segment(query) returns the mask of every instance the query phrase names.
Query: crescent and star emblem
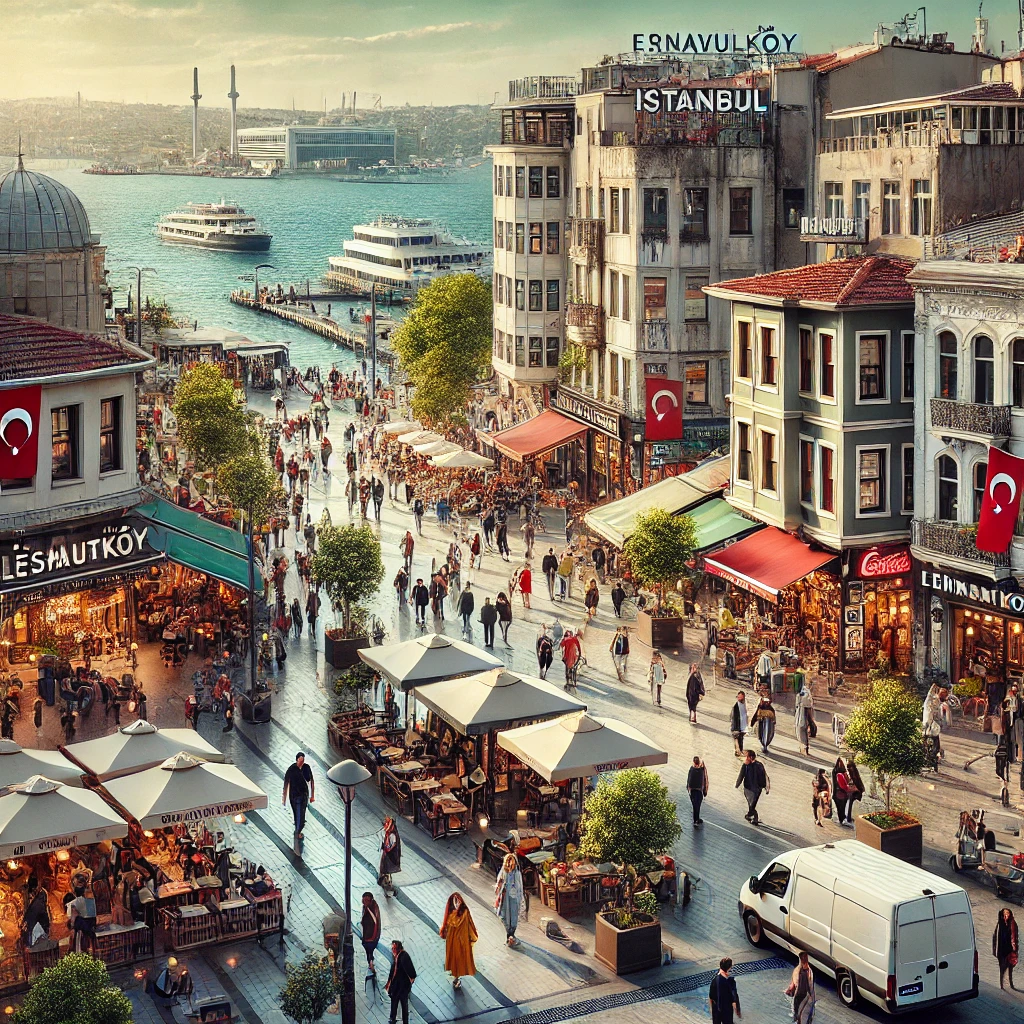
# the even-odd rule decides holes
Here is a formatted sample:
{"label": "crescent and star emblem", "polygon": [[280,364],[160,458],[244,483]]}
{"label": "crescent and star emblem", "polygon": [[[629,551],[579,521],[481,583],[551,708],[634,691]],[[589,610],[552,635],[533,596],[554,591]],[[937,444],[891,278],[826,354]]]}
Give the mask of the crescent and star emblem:
{"label": "crescent and star emblem", "polygon": [[6,431],[11,424],[19,421],[25,424],[27,433],[24,444],[32,436],[33,430],[32,418],[24,408],[13,408],[4,413],[0,420],[0,439],[12,449],[12,454],[16,456],[19,452],[19,447],[10,444],[6,437]]}
{"label": "crescent and star emblem", "polygon": [[[998,473],[993,478],[989,484],[989,497],[994,499],[994,491],[997,485],[1001,483],[1007,485],[1010,489],[1009,503],[1012,504],[1016,498],[1017,492],[1017,485],[1013,477],[1005,473]],[[999,514],[1003,509],[1001,505],[997,502],[993,509],[994,514]]]}
{"label": "crescent and star emblem", "polygon": [[651,409],[656,415],[656,420],[660,422],[663,418],[668,413],[668,409],[662,412],[658,412],[658,400],[664,396],[669,397],[672,407],[679,407],[679,400],[671,390],[663,389],[656,392],[651,399]]}

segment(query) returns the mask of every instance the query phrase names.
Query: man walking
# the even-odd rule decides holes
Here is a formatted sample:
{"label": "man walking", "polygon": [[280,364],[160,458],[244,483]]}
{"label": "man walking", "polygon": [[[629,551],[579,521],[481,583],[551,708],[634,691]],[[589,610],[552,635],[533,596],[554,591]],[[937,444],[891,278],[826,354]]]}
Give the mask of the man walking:
{"label": "man walking", "polygon": [[510,561],[510,550],[507,537],[507,522],[502,521],[497,524],[496,531],[496,539],[498,551],[504,560]]}
{"label": "man walking", "polygon": [[524,556],[527,561],[532,560],[533,548],[535,541],[535,528],[529,518],[521,528],[523,535],[525,546],[525,552]]}
{"label": "man walking", "polygon": [[475,607],[475,601],[474,596],[471,590],[471,585],[467,583],[459,599],[458,606],[458,612],[462,616],[463,628],[463,634],[468,638],[471,628],[470,623],[470,619]]}
{"label": "man walking", "polygon": [[371,491],[374,510],[375,520],[380,522],[381,516],[381,509],[384,498],[384,485],[383,480],[373,477],[371,484]]}
{"label": "man walking", "polygon": [[763,764],[757,761],[755,751],[747,750],[744,755],[744,763],[741,767],[736,784],[736,788],[743,786],[744,794],[748,807],[748,813],[743,817],[754,825],[759,825],[759,817],[757,811],[757,806],[761,793],[769,790],[769,780]]}
{"label": "man walking", "polygon": [[745,699],[745,691],[739,691],[731,712],[730,729],[735,745],[735,757],[742,757],[744,738],[748,728],[748,714]]}
{"label": "man walking", "polygon": [[416,497],[413,504],[413,511],[415,527],[417,534],[422,536],[422,523],[424,512],[424,504],[422,498]]}
{"label": "man walking", "polygon": [[550,547],[548,553],[542,558],[542,569],[547,581],[549,596],[549,600],[554,601],[555,581],[558,569],[558,560],[553,551]]}
{"label": "man walking", "polygon": [[402,554],[404,568],[407,573],[411,573],[412,566],[415,547],[415,542],[411,532],[407,531],[405,536],[400,543],[400,550]]}
{"label": "man walking", "polygon": [[702,803],[708,792],[708,777],[706,767],[699,756],[693,756],[693,763],[688,772],[686,786],[687,791],[691,802],[693,814],[693,825],[698,826],[704,823],[700,815]]}
{"label": "man walking", "polygon": [[611,643],[610,650],[618,679],[624,682],[630,650],[628,631],[625,627],[618,627]]}
{"label": "man walking", "polygon": [[409,1024],[409,998],[413,984],[417,976],[414,966],[401,941],[395,940],[391,942],[392,966],[385,987],[391,999],[389,1024],[396,1024],[399,1005],[401,1007],[403,1024]]}
{"label": "man walking", "polygon": [[621,617],[621,611],[622,605],[626,597],[626,594],[621,582],[617,580],[609,595],[613,606],[614,613],[616,617]]}
{"label": "man walking", "polygon": [[349,517],[352,517],[356,501],[359,495],[359,485],[353,472],[348,477],[345,487],[345,492],[347,499]]}
{"label": "man walking", "polygon": [[739,1002],[736,981],[729,975],[734,961],[727,957],[721,960],[719,970],[711,981],[708,997],[713,1024],[733,1024],[734,1019],[743,1019]]}
{"label": "man walking", "polygon": [[282,801],[282,806],[290,800],[294,821],[296,839],[302,839],[307,804],[315,801],[315,786],[311,769],[305,762],[305,753],[299,752],[296,756],[295,763],[288,768],[285,774]]}
{"label": "man walking", "polygon": [[659,651],[655,651],[652,656],[648,678],[652,699],[652,703],[659,707],[662,707],[662,690],[667,678],[667,673],[663,658]]}
{"label": "man walking", "polygon": [[480,620],[483,626],[484,638],[484,647],[493,648],[494,645],[495,625],[497,621],[497,609],[492,603],[490,598],[486,596],[484,604],[481,609]]}
{"label": "man walking", "polygon": [[310,636],[315,641],[316,625],[320,604],[320,599],[316,588],[311,587],[307,598],[305,607]]}
{"label": "man walking", "polygon": [[422,578],[417,578],[416,583],[412,590],[410,597],[410,601],[414,606],[416,623],[422,626],[426,626],[426,610],[430,603],[429,590],[424,584]]}

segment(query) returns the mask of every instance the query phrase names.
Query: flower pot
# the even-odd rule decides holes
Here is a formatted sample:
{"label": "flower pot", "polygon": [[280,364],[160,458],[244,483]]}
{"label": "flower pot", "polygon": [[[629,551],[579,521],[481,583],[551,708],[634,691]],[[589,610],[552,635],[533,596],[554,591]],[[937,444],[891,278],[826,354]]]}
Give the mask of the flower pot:
{"label": "flower pot", "polygon": [[358,651],[370,647],[369,637],[365,636],[351,638],[343,637],[333,637],[325,632],[325,661],[335,668],[347,668],[351,667],[359,662]]}
{"label": "flower pot", "polygon": [[615,912],[597,914],[595,920],[595,958],[616,974],[621,975],[659,966],[662,962],[661,922],[645,914],[634,914],[645,922],[629,929],[620,929],[614,924]]}
{"label": "flower pot", "polygon": [[868,820],[869,815],[858,815],[855,822],[855,838],[870,847],[917,866],[922,866],[923,845],[922,824],[906,815],[907,822],[894,827],[883,828]]}
{"label": "flower pot", "polygon": [[683,621],[681,617],[671,616],[653,616],[645,611],[637,611],[637,638],[646,645],[653,648],[681,648],[683,644]]}

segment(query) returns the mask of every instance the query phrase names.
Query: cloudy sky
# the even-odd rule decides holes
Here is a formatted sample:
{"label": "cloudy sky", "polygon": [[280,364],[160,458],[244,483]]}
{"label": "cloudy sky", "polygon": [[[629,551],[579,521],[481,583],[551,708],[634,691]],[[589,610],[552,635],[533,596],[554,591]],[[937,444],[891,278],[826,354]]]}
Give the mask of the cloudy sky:
{"label": "cloudy sky", "polygon": [[[820,0],[782,0],[769,4],[724,0],[709,5],[677,0],[427,0],[411,3],[400,0],[2,0],[0,97],[69,96],[80,90],[85,98],[184,104],[191,92],[191,67],[198,64],[203,104],[227,106],[229,63],[237,64],[241,106],[320,108],[325,97],[331,107],[339,105],[342,92],[359,91],[361,104],[379,93],[386,105],[491,101],[508,79],[524,75],[570,73],[602,56],[629,50],[633,32],[752,31],[761,23],[799,35],[804,50],[819,52],[847,42],[869,41],[876,24],[900,16],[904,7],[893,0],[864,0],[859,4],[830,5],[826,20]],[[933,0],[927,10],[929,31],[947,31],[960,49],[969,49],[975,8],[970,4]],[[1016,37],[1015,3],[986,1],[996,52],[1001,38],[1013,49]]]}

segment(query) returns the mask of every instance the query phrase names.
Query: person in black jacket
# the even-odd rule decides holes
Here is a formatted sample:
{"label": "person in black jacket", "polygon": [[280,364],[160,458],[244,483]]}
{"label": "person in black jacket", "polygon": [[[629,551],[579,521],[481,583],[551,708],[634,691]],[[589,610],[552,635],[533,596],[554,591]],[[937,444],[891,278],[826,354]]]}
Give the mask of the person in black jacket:
{"label": "person in black jacket", "polygon": [[493,648],[494,644],[494,629],[498,615],[496,607],[491,603],[491,599],[488,597],[481,609],[480,621],[483,625],[484,637],[484,646]]}
{"label": "person in black jacket", "polygon": [[412,590],[410,597],[410,602],[414,605],[417,624],[425,626],[426,622],[426,610],[430,603],[429,590],[424,584],[422,578],[417,578],[416,583]]}
{"label": "person in black jacket", "polygon": [[391,1002],[389,1024],[396,1024],[398,1009],[401,1005],[403,1024],[409,1024],[409,998],[413,984],[417,976],[410,956],[405,950],[402,942],[395,940],[391,942],[392,966],[385,987],[390,996]]}
{"label": "person in black jacket", "polygon": [[463,631],[464,635],[468,636],[471,630],[470,619],[475,607],[475,601],[474,596],[471,590],[471,585],[467,583],[459,599],[458,605],[458,609],[463,621]]}
{"label": "person in black jacket", "polygon": [[704,824],[700,815],[702,803],[708,792],[708,776],[706,767],[699,756],[694,756],[692,765],[688,771],[686,787],[692,805],[694,826]]}
{"label": "person in black jacket", "polygon": [[373,477],[371,483],[371,493],[374,509],[375,520],[379,522],[381,518],[381,509],[384,498],[384,484],[382,479]]}
{"label": "person in black jacket", "polygon": [[759,817],[757,811],[757,805],[762,792],[766,791],[769,785],[766,771],[762,763],[757,761],[755,751],[747,750],[744,756],[744,763],[741,767],[737,780],[735,789],[743,785],[744,795],[748,805],[748,811],[744,818],[755,825],[759,825]]}
{"label": "person in black jacket", "polygon": [[554,589],[558,566],[558,558],[554,555],[553,548],[549,548],[548,553],[542,558],[542,570],[546,578],[550,600],[554,602]]}

